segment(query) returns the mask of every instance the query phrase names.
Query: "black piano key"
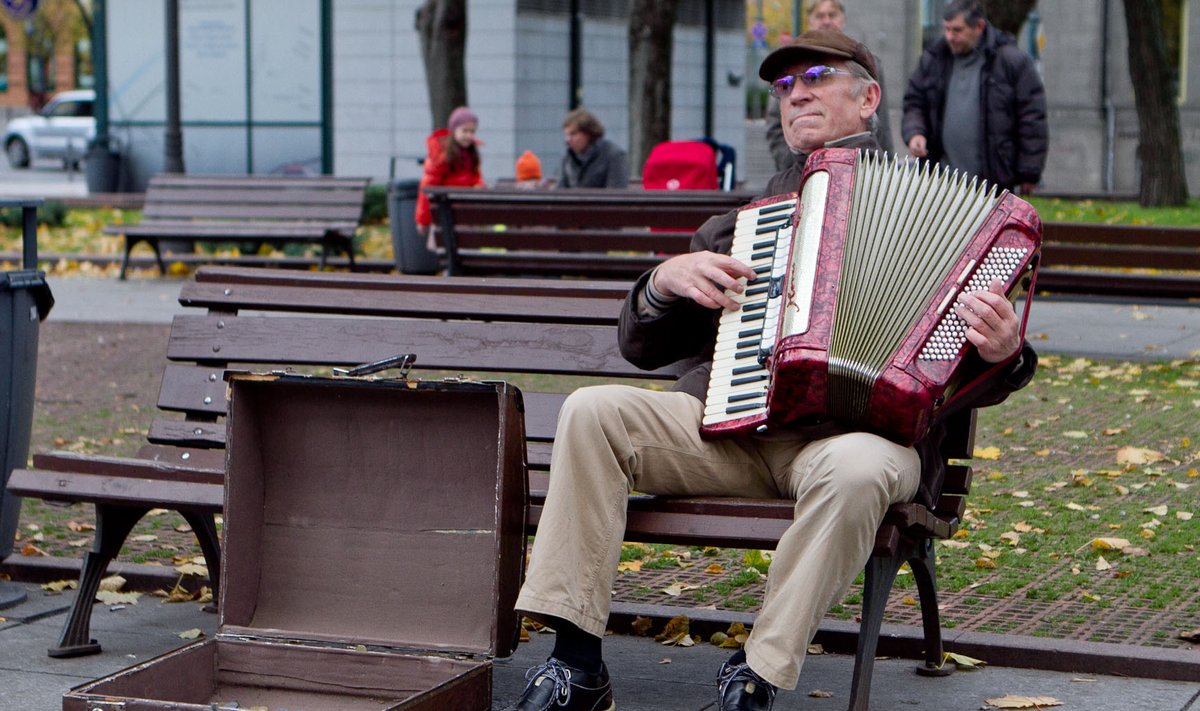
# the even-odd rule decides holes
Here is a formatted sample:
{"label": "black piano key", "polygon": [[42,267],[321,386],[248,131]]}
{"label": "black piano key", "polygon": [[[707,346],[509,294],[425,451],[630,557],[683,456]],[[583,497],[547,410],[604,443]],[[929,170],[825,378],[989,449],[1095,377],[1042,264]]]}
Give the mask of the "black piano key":
{"label": "black piano key", "polygon": [[761,337],[757,338],[746,339],[735,342],[735,348],[740,349],[748,348],[752,347],[757,348],[761,345]]}
{"label": "black piano key", "polygon": [[757,312],[755,313],[751,313],[743,314],[740,320],[744,323],[747,322],[761,320],[765,320],[765,312]]}
{"label": "black piano key", "polygon": [[780,203],[775,205],[759,208],[759,215],[770,215],[784,211],[789,211],[794,207],[794,203]]}
{"label": "black piano key", "polygon": [[772,268],[771,265],[762,265],[764,266],[755,267],[753,270],[757,275],[769,274]]}
{"label": "black piano key", "polygon": [[726,414],[735,414],[751,410],[758,409],[765,406],[765,401],[761,402],[749,403],[729,407],[725,409]]}
{"label": "black piano key", "polygon": [[760,399],[766,396],[764,391],[757,391],[755,392],[750,392],[731,395],[727,398],[727,402],[731,403],[744,402],[748,400]]}
{"label": "black piano key", "polygon": [[745,329],[738,332],[738,338],[758,337],[761,341],[762,328],[748,328],[750,329]]}
{"label": "black piano key", "polygon": [[750,257],[751,260],[756,260],[772,258],[774,254],[774,249],[769,249],[757,252],[753,252]]}
{"label": "black piano key", "polygon": [[765,309],[768,303],[765,299],[760,301],[742,303],[741,310],[745,312],[760,310]]}
{"label": "black piano key", "polygon": [[760,349],[754,348],[749,350],[735,351],[734,355],[735,359],[751,358],[755,358],[756,363]]}
{"label": "black piano key", "polygon": [[757,296],[765,294],[768,294],[771,287],[770,283],[768,283],[748,288],[744,291],[744,295],[749,296]]}
{"label": "black piano key", "polygon": [[735,367],[730,371],[732,375],[736,376],[761,371],[762,368],[757,362],[752,365]]}
{"label": "black piano key", "polygon": [[738,386],[766,380],[768,376],[765,372],[757,375],[731,379],[730,384],[732,386]]}
{"label": "black piano key", "polygon": [[759,250],[767,248],[774,248],[777,242],[776,240],[773,239],[769,240],[763,240],[752,244],[751,249],[754,250]]}

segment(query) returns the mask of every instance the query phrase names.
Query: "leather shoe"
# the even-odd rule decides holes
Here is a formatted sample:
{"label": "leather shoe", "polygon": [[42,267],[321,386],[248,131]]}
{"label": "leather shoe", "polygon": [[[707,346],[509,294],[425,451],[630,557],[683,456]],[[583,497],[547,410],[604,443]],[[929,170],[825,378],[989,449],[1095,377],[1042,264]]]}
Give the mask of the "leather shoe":
{"label": "leather shoe", "polygon": [[753,671],[747,663],[730,664],[727,660],[721,667],[718,677],[718,710],[723,711],[770,711],[776,692],[776,688]]}
{"label": "leather shoe", "polygon": [[589,673],[569,666],[551,656],[546,662],[527,671],[526,678],[530,680],[520,699],[507,709],[514,711],[608,711],[615,711],[616,707],[613,702],[610,678],[606,667],[602,664],[599,673]]}

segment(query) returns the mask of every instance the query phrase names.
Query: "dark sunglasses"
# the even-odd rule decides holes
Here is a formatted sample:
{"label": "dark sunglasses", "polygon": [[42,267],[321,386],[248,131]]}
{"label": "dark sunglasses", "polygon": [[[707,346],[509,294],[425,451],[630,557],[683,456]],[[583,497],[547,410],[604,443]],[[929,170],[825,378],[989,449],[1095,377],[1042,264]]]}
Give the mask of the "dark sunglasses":
{"label": "dark sunglasses", "polygon": [[823,83],[827,78],[837,75],[852,75],[852,72],[823,65],[816,65],[799,74],[782,76],[770,83],[770,93],[774,96],[781,99],[790,95],[794,88],[797,80],[810,87]]}

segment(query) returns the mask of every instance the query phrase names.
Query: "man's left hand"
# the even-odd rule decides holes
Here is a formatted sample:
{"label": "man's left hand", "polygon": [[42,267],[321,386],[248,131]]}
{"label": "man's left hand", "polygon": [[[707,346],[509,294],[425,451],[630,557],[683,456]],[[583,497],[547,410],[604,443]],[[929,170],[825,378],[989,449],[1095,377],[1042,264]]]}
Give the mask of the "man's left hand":
{"label": "man's left hand", "polygon": [[993,279],[986,291],[982,290],[961,294],[955,306],[955,311],[969,326],[965,336],[974,345],[985,362],[998,363],[1007,360],[1021,348],[1020,322],[1013,306],[1005,294],[1003,282]]}

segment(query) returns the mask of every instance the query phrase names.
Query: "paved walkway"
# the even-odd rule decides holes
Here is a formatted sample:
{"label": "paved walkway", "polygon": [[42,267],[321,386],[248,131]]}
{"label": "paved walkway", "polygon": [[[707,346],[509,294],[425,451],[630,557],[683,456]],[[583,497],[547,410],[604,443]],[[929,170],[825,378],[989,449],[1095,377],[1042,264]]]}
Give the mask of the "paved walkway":
{"label": "paved walkway", "polygon": [[[104,648],[101,654],[73,659],[51,659],[44,653],[57,637],[73,593],[49,596],[30,584],[28,602],[0,613],[8,618],[0,626],[0,709],[15,711],[50,711],[61,708],[61,695],[76,685],[145,661],[184,644],[178,634],[199,628],[208,638],[216,633],[217,616],[203,611],[196,603],[167,604],[146,595],[133,605],[95,607],[92,629]],[[988,707],[985,700],[1014,695],[1051,697],[1062,702],[1061,709],[1079,711],[1195,711],[1200,708],[1200,683],[988,666],[976,671],[960,672],[945,678],[925,678],[913,673],[914,661],[884,658],[876,663],[872,708],[879,710],[966,711]],[[605,639],[605,655],[614,679],[616,700],[620,711],[699,711],[713,709],[715,673],[728,652],[705,644],[689,648],[665,647],[647,638],[612,636]],[[810,656],[796,691],[779,694],[776,711],[841,711],[847,702],[854,659],[845,655]],[[522,692],[525,669],[545,659],[553,645],[552,635],[537,635],[511,658],[496,661],[494,671],[494,708],[502,709]],[[809,696],[814,691],[831,692],[832,698]],[[173,687],[175,680],[166,678],[163,685]]]}

